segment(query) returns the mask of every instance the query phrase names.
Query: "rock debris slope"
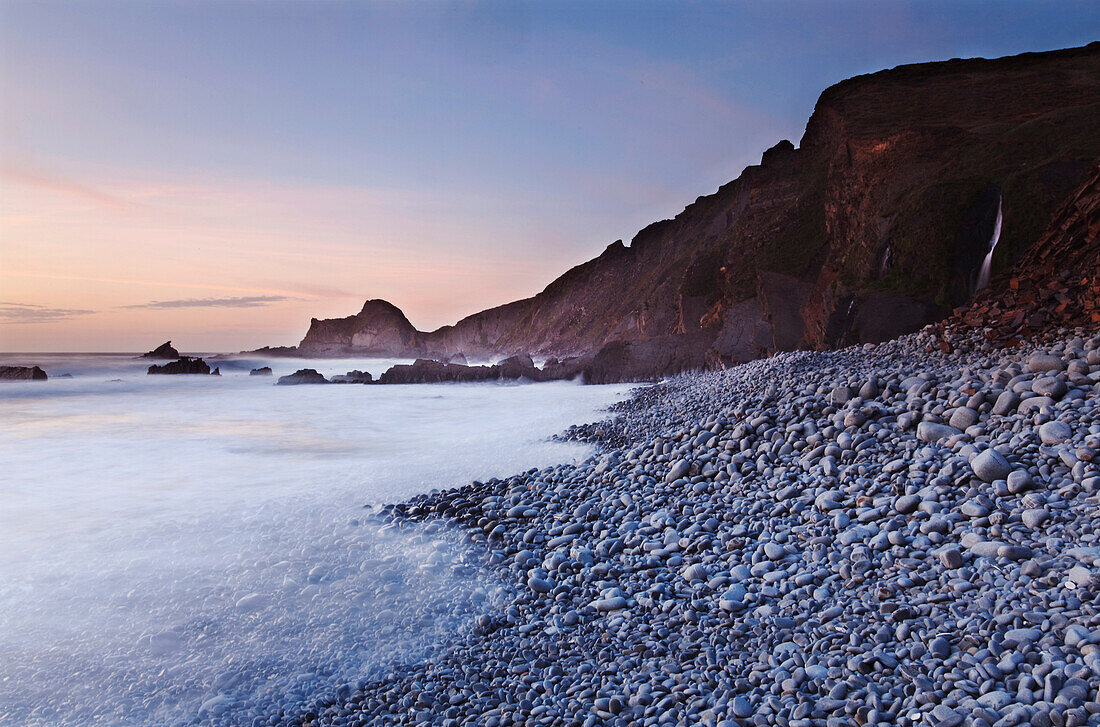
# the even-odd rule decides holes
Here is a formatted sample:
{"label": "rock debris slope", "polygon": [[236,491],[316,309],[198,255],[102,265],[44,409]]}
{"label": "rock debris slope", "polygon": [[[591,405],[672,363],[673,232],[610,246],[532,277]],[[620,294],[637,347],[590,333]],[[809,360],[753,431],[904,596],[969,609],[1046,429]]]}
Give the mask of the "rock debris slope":
{"label": "rock debris slope", "polygon": [[294,719],[303,724],[658,725],[780,725],[791,727],[858,725],[996,726],[1100,724],[1100,519],[1100,334],[1094,329],[1050,333],[1041,346],[997,350],[977,331],[958,333],[951,352],[943,352],[930,329],[894,341],[824,353],[787,353],[720,372],[688,375],[643,390],[608,423],[576,429],[573,436],[617,442],[581,465],[550,468],[413,499],[382,513],[390,528],[417,529],[417,521],[443,519],[466,532],[472,547],[514,593],[511,603],[483,614],[431,663],[400,667]]}

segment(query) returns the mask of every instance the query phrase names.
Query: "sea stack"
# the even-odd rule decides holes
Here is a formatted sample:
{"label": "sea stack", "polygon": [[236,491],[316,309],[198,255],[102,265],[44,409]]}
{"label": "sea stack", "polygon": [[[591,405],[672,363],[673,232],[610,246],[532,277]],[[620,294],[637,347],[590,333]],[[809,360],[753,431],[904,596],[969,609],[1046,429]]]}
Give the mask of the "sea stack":
{"label": "sea stack", "polygon": [[178,350],[173,348],[170,340],[152,350],[142,355],[142,358],[172,360],[180,358],[180,354]]}

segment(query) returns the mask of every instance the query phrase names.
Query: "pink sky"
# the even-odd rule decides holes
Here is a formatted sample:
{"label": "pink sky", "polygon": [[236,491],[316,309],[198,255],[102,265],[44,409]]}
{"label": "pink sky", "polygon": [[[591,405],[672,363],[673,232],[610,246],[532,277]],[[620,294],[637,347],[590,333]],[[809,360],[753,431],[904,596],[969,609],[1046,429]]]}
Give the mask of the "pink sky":
{"label": "pink sky", "polygon": [[694,2],[582,3],[113,2],[81,2],[0,2],[0,351],[144,351],[168,339],[186,351],[230,351],[298,342],[313,318],[352,315],[368,297],[391,300],[421,329],[432,329],[484,308],[535,294],[559,274],[734,178],[779,139],[798,140],[819,92],[843,78],[903,63],[975,55],[993,56],[1085,44],[1100,20],[1100,3],[1019,0],[1007,14],[995,3],[776,0],[766,3]]}

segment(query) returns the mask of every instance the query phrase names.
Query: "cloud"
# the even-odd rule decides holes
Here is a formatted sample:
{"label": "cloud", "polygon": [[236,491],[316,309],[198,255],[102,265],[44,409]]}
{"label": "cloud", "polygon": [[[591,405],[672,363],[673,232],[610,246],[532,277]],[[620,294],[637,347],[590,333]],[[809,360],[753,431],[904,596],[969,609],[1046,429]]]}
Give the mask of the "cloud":
{"label": "cloud", "polygon": [[293,297],[281,295],[268,295],[264,296],[251,296],[220,298],[194,298],[164,301],[153,301],[148,303],[120,306],[126,309],[172,309],[212,307],[225,308],[248,308],[265,306],[272,303],[295,300]]}
{"label": "cloud", "polygon": [[36,324],[56,322],[94,313],[97,311],[82,309],[53,308],[37,305],[4,302],[0,302],[0,325],[13,324]]}
{"label": "cloud", "polygon": [[137,204],[131,200],[71,181],[62,177],[10,164],[0,164],[0,179],[5,179],[12,183],[36,187],[58,194],[112,208],[123,208],[132,207]]}

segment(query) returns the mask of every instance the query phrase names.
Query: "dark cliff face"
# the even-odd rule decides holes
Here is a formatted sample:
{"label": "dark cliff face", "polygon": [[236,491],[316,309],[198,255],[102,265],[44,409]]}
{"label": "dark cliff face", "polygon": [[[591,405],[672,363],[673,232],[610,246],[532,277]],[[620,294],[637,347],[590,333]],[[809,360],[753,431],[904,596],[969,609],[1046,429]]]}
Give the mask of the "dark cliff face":
{"label": "dark cliff face", "polygon": [[983,327],[987,337],[999,344],[1012,344],[1022,339],[1041,335],[1054,327],[1093,327],[1100,323],[1100,160],[1083,183],[1060,209],[1038,243],[1031,246],[1014,267],[995,278],[975,296],[969,305],[937,327],[947,329]]}
{"label": "dark cliff face", "polygon": [[361,313],[350,318],[313,322],[300,350],[317,355],[358,354],[444,357],[459,353],[478,358],[524,353],[558,357],[591,355],[618,341],[611,357],[632,373],[729,364],[796,347],[822,348],[890,338],[938,319],[970,298],[1000,209],[1003,224],[993,271],[1004,270],[1032,247],[1100,155],[1100,43],[1083,48],[989,60],[962,60],[906,66],[844,81],[822,93],[798,150],[786,140],[764,153],[762,161],[713,194],[698,199],[673,219],[654,223],[638,233],[628,247],[616,241],[599,256],[568,271],[534,297],[484,311],[428,334],[416,331],[398,309],[382,301],[369,301]]}

